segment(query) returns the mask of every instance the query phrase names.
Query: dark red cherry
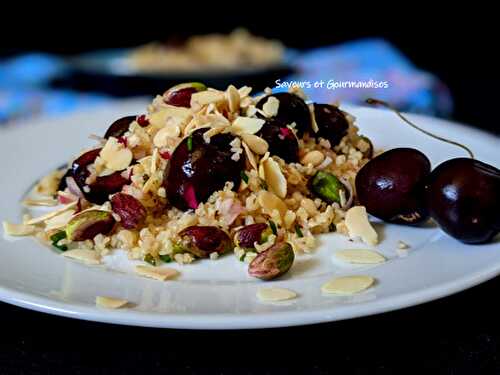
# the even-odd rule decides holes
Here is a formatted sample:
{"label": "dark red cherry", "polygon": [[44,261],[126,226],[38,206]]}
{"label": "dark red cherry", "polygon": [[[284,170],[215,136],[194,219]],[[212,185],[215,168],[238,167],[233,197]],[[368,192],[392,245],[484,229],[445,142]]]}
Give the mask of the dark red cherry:
{"label": "dark red cherry", "polygon": [[90,202],[98,204],[102,204],[107,201],[110,195],[121,191],[122,187],[130,181],[121,175],[121,172],[116,172],[107,176],[97,177],[93,183],[89,185],[86,184],[86,180],[90,173],[88,170],[88,166],[93,163],[102,149],[94,149],[83,154],[72,163],[71,169],[73,177],[86,199]]}
{"label": "dark red cherry", "polygon": [[301,137],[304,132],[311,132],[311,117],[309,109],[307,105],[302,98],[294,94],[288,93],[277,93],[261,98],[257,104],[257,108],[262,109],[264,104],[266,103],[269,97],[274,97],[279,100],[278,114],[274,118],[285,125],[289,125],[295,122],[298,136]]}
{"label": "dark red cherry", "polygon": [[257,134],[257,135],[266,140],[269,146],[269,151],[271,155],[275,155],[290,163],[294,162],[298,162],[299,156],[299,146],[297,138],[291,129],[286,126],[285,123],[275,119],[268,119],[261,129]]}
{"label": "dark red cherry", "polygon": [[455,158],[444,162],[434,169],[429,178],[427,190],[427,200],[431,216],[440,226],[444,231],[453,237],[465,243],[474,244],[488,242],[500,231],[500,171],[493,166],[470,158]]}
{"label": "dark red cherry", "polygon": [[234,141],[234,136],[227,134],[218,134],[210,138],[210,143],[206,143],[202,136],[208,129],[200,129],[195,131],[178,145],[172,154],[167,165],[164,182],[169,202],[175,207],[181,210],[195,209],[199,203],[204,202],[216,191],[223,189],[226,182],[230,181],[234,183],[234,189],[238,188],[241,181],[241,173],[245,165],[245,156],[241,153],[238,161],[233,160],[230,142]]}
{"label": "dark red cherry", "polygon": [[430,173],[430,161],[422,152],[411,148],[396,148],[383,153],[371,160],[361,168],[356,177],[355,184],[359,203],[366,207],[368,213],[385,221],[402,224],[418,224],[428,219],[428,212],[425,202],[425,181]]}
{"label": "dark red cherry", "polygon": [[318,125],[318,132],[310,134],[316,137],[321,137],[328,140],[332,146],[332,147],[338,145],[343,137],[347,134],[349,124],[344,113],[336,106],[325,104],[314,104],[314,111],[316,124]]}
{"label": "dark red cherry", "polygon": [[127,116],[119,119],[112,123],[107,130],[104,136],[104,138],[108,139],[109,137],[113,137],[118,138],[124,135],[128,130],[131,123],[135,120],[136,120],[136,116]]}

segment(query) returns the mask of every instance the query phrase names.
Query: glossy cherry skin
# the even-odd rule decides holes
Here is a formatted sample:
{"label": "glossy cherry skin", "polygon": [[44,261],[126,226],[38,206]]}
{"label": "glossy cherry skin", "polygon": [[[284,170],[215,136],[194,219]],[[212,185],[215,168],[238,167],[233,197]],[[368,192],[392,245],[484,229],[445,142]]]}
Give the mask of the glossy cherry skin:
{"label": "glossy cherry skin", "polygon": [[289,163],[298,162],[299,158],[299,144],[297,138],[291,129],[287,127],[284,123],[278,120],[268,119],[257,135],[266,140],[269,146],[269,154],[278,156]]}
{"label": "glossy cherry skin", "polygon": [[356,176],[355,183],[359,203],[366,207],[368,213],[385,221],[395,223],[412,225],[421,223],[427,220],[429,216],[425,201],[425,183],[430,173],[431,167],[430,162],[424,154],[416,149],[406,148],[398,148],[387,151],[376,157],[363,166]]}
{"label": "glossy cherry skin", "polygon": [[[95,161],[101,150],[102,149],[94,149],[83,154],[73,162],[71,167],[72,175],[86,199],[90,202],[98,204],[102,204],[107,201],[110,195],[121,191],[124,185],[128,184],[129,180],[123,177],[120,172],[116,172],[107,176],[97,177],[95,181],[89,185],[86,184],[86,180],[90,173],[87,168],[91,164]],[[85,186],[87,186],[91,190],[86,192]]]}
{"label": "glossy cherry skin", "polygon": [[108,139],[109,137],[113,137],[118,138],[124,135],[128,130],[131,123],[135,120],[136,120],[136,116],[127,116],[119,119],[112,123],[107,130],[104,136],[104,138]]}
{"label": "glossy cherry skin", "polygon": [[234,190],[239,187],[241,180],[241,173],[245,165],[245,157],[243,152],[237,162],[231,158],[233,154],[229,143],[234,140],[234,136],[227,134],[218,134],[210,138],[210,143],[206,143],[202,136],[208,129],[198,129],[180,143],[173,152],[167,165],[165,173],[164,186],[166,190],[168,201],[175,207],[181,210],[195,209],[199,203],[204,202],[216,191],[223,189],[226,182],[230,181],[234,183]]}
{"label": "glossy cherry skin", "polygon": [[320,137],[328,140],[332,146],[332,147],[338,145],[343,137],[347,134],[349,124],[344,113],[336,106],[325,104],[314,104],[314,111],[316,124],[318,125],[318,132],[310,134],[316,137]]}
{"label": "glossy cherry skin", "polygon": [[440,226],[449,235],[465,243],[472,244],[477,244],[490,241],[500,230],[500,170],[480,161],[469,158],[455,158],[446,161],[435,168],[429,177],[426,196],[431,216]]}
{"label": "glossy cherry skin", "polygon": [[265,97],[259,100],[257,104],[257,108],[262,109],[263,106],[271,96],[276,98],[279,102],[278,113],[274,118],[284,124],[285,126],[294,123],[296,124],[295,128],[299,137],[301,137],[304,132],[311,132],[311,117],[309,108],[302,98],[294,94],[288,93],[277,93]]}

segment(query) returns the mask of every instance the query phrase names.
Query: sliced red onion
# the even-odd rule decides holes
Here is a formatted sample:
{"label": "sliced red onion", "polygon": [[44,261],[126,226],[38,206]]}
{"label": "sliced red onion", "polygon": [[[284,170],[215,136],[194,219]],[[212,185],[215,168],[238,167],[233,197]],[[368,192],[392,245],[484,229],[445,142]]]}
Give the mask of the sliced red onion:
{"label": "sliced red onion", "polygon": [[73,177],[67,177],[66,179],[66,183],[69,191],[76,196],[80,198],[84,198],[84,196],[82,192],[76,182]]}

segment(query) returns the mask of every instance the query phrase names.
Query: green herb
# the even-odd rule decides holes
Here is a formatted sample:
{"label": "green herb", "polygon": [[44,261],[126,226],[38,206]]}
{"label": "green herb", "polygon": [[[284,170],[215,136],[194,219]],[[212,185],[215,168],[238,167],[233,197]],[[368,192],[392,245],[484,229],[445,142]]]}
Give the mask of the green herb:
{"label": "green herb", "polygon": [[190,151],[191,152],[193,148],[193,143],[192,136],[189,136],[187,140],[187,147],[188,151]]}
{"label": "green herb", "polygon": [[168,263],[172,262],[172,259],[170,255],[159,255],[159,257],[163,262]]}
{"label": "green herb", "polygon": [[248,183],[249,179],[249,178],[245,172],[246,171],[241,171],[240,174],[241,177],[245,183]]}
{"label": "green herb", "polygon": [[299,225],[296,225],[295,228],[296,233],[299,238],[302,238],[303,236],[303,234]]}
{"label": "green herb", "polygon": [[144,261],[154,266],[156,266],[157,263],[155,258],[150,254],[146,254],[144,257]]}
{"label": "green herb", "polygon": [[276,224],[272,221],[270,219],[269,224],[274,235],[277,235],[277,229]]}
{"label": "green herb", "polygon": [[243,262],[246,256],[246,252],[242,252],[244,253],[240,256],[239,260]]}
{"label": "green herb", "polygon": [[68,249],[69,248],[65,245],[60,245],[57,243],[61,240],[66,238],[67,236],[65,231],[61,231],[57,232],[50,237],[50,238],[51,241],[53,246],[62,251],[67,251]]}

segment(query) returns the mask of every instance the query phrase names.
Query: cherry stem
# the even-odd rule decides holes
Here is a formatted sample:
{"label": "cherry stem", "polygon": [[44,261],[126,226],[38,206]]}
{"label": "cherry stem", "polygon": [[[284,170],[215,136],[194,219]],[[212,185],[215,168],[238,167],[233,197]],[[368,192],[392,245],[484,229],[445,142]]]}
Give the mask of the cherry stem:
{"label": "cherry stem", "polygon": [[377,99],[372,98],[368,98],[365,102],[371,105],[380,105],[385,107],[391,110],[400,118],[406,123],[412,127],[429,136],[444,142],[460,147],[468,153],[472,159],[474,159],[474,155],[472,151],[466,146],[460,143],[441,137],[419,127],[406,118],[402,113],[390,104],[384,101]]}

